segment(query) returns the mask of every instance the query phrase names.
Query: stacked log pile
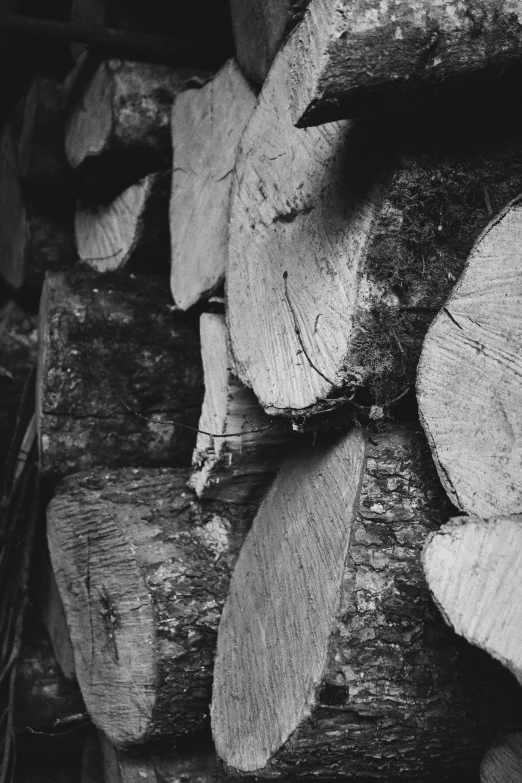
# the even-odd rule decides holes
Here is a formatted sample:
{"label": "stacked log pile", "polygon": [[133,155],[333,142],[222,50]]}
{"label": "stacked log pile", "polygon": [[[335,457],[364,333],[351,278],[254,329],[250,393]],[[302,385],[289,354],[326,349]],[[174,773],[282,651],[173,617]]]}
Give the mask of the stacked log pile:
{"label": "stacked log pile", "polygon": [[[3,131],[0,184],[2,275],[13,289],[42,277],[35,418],[49,557],[39,556],[38,608],[55,655],[53,677],[65,679],[94,725],[83,752],[83,780],[214,783],[232,777],[440,783],[492,783],[518,778],[522,721],[522,619],[518,604],[522,510],[521,327],[522,124],[504,98],[506,72],[519,64],[522,24],[507,2],[439,5],[406,1],[396,13],[372,0],[363,8],[343,0],[281,0],[263,4],[233,0],[230,5],[237,57],[216,70],[119,59],[77,45],[66,87],[36,81]],[[137,29],[141,10],[77,0],[73,22]],[[41,205],[60,219],[68,242],[54,255],[48,235],[33,228]],[[491,104],[488,113],[475,100],[481,85]]]}

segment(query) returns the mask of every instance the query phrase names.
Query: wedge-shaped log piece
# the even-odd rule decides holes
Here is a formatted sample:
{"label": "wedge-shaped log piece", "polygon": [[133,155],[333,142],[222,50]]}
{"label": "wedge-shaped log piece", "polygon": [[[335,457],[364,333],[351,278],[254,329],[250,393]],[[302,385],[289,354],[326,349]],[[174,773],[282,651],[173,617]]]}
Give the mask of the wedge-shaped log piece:
{"label": "wedge-shaped log piece", "polygon": [[341,404],[360,388],[368,389],[377,405],[382,405],[414,387],[418,359],[426,330],[460,275],[475,241],[495,213],[522,190],[522,161],[521,128],[505,108],[493,116],[454,110],[384,126],[362,119],[297,130],[289,120],[286,62],[290,40],[277,56],[240,144],[231,205],[226,291],[231,345],[240,379],[253,389],[266,412],[293,416],[310,415]]}
{"label": "wedge-shaped log piece", "polygon": [[169,270],[170,258],[169,215],[168,210],[170,190],[170,172],[160,172],[151,174],[125,190],[110,205],[100,204],[93,207],[79,205],[76,210],[75,223],[76,242],[80,259],[100,273],[125,268],[132,272],[165,272]]}
{"label": "wedge-shaped log piece", "polygon": [[117,60],[105,60],[97,67],[84,85],[81,80],[86,78],[80,67],[78,81],[70,86],[69,111],[66,123],[65,149],[70,165],[76,170],[80,188],[84,196],[92,198],[94,194],[110,201],[124,189],[148,174],[158,170],[171,168],[170,115],[173,101],[177,94],[193,84],[203,84],[207,76],[188,68],[173,69],[165,66]]}
{"label": "wedge-shaped log piece", "polygon": [[50,77],[38,76],[33,80],[25,101],[23,121],[18,148],[18,156],[20,176],[24,186],[34,193],[47,199],[70,199],[72,194],[72,173],[65,156],[63,121],[63,88],[60,83]]}
{"label": "wedge-shaped log piece", "polygon": [[202,314],[200,321],[200,334],[204,376],[205,394],[193,462],[195,469],[190,482],[200,497],[212,497],[235,502],[245,502],[261,496],[273,479],[277,471],[288,454],[297,437],[288,423],[266,416],[253,392],[242,384],[234,374],[228,349],[225,317],[218,314]]}
{"label": "wedge-shaped log piece", "polygon": [[423,556],[424,569],[429,588],[448,623],[455,631],[499,660],[522,682],[522,606],[520,581],[519,577],[522,569],[522,515],[482,520],[476,517],[459,517],[453,519],[428,538]]}
{"label": "wedge-shaped log piece", "polygon": [[189,474],[186,470],[161,469],[155,470],[128,469],[77,474],[64,480],[48,509],[48,537],[52,563],[70,627],[78,680],[92,720],[120,748],[162,738],[176,739],[203,729],[207,723],[213,663],[218,622],[228,586],[230,572],[252,514],[252,509],[214,502],[201,504],[186,486]]}
{"label": "wedge-shaped log piece", "polygon": [[234,61],[230,59],[209,84],[198,90],[186,90],[175,99],[172,114],[172,142],[174,153],[170,215],[172,251],[172,267],[171,284],[174,301],[180,309],[185,310],[213,292],[224,280],[230,194],[239,140],[256,102],[255,95]]}
{"label": "wedge-shaped log piece", "polygon": [[139,755],[117,750],[103,734],[100,739],[103,761],[104,783],[178,783],[182,781],[189,783],[221,783],[225,778],[220,768],[213,748],[198,742],[197,749],[176,753],[151,753]]}
{"label": "wedge-shaped log piece", "polygon": [[455,0],[435,4],[429,0],[409,0],[399,3],[384,3],[374,0],[362,4],[341,0],[312,0],[299,27],[294,31],[289,69],[293,84],[292,107],[293,122],[300,125],[318,124],[356,115],[365,107],[396,108],[398,101],[409,100],[411,105],[418,101],[421,90],[432,87],[446,87],[458,78],[493,68],[498,70],[519,61],[522,42],[522,23],[510,0],[459,2]]}
{"label": "wedge-shaped log piece", "polygon": [[219,629],[211,714],[216,750],[232,773],[260,777],[299,776],[447,780],[477,768],[491,731],[499,717],[497,698],[512,694],[512,676],[482,653],[462,644],[444,624],[431,600],[422,574],[421,551],[426,534],[438,526],[446,504],[424,440],[416,429],[403,426],[366,438],[360,428],[340,437],[334,445],[317,446],[290,459],[279,473],[260,508],[236,564]]}
{"label": "wedge-shaped log piece", "polygon": [[37,388],[37,415],[40,451],[40,465],[43,472],[60,475],[97,465],[118,466],[189,465],[196,438],[196,429],[203,395],[201,358],[197,332],[192,326],[176,321],[171,314],[168,284],[154,277],[128,278],[116,274],[99,276],[87,271],[75,270],[68,275],[59,273],[48,275],[42,296],[40,316],[40,347]]}
{"label": "wedge-shaped log piece", "polygon": [[520,413],[522,402],[522,276],[520,239],[522,232],[522,198],[517,198],[489,224],[473,248],[464,272],[448,301],[431,326],[425,340],[418,370],[417,390],[420,414],[441,480],[454,504],[464,511],[485,518],[522,512],[522,420]]}
{"label": "wedge-shaped log piece", "polygon": [[64,677],[69,680],[76,680],[76,675],[73,650],[62,601],[58,589],[46,547],[40,558],[39,567],[40,572],[35,603],[37,604],[41,619],[49,638],[56,661]]}
{"label": "wedge-shaped log piece", "polygon": [[74,245],[73,215],[68,206],[45,202],[41,199],[26,201],[22,189],[19,174],[17,145],[10,128],[6,127],[1,135],[0,158],[0,273],[3,279],[14,288],[19,288],[26,282],[41,286],[45,271],[71,265],[77,256]]}
{"label": "wedge-shaped log piece", "polygon": [[236,54],[242,69],[249,79],[256,83],[262,84],[266,77],[272,62],[284,38],[302,17],[309,0],[270,0],[261,4],[255,0],[230,0],[230,6]]}
{"label": "wedge-shaped log piece", "polygon": [[482,762],[480,770],[480,783],[518,783],[522,778],[522,733],[513,733],[500,736],[488,751]]}

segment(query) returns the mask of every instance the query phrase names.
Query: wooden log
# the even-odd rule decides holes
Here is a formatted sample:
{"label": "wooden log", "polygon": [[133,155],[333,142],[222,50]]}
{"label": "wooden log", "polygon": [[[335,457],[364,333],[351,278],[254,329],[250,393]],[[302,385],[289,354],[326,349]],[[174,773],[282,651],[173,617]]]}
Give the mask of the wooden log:
{"label": "wooden log", "polygon": [[522,516],[500,517],[482,520],[477,517],[456,517],[426,539],[423,562],[427,583],[448,624],[460,635],[483,649],[506,666],[522,685],[522,656],[521,652],[522,622],[519,593],[520,545],[522,541]]}
{"label": "wooden log", "polygon": [[17,151],[17,145],[9,127],[5,127],[1,139],[0,162],[0,275],[13,288],[18,289],[25,283],[41,287],[45,271],[70,265],[76,258],[72,220],[72,213],[67,206],[46,203],[41,200],[26,201],[23,194],[19,177]]}
{"label": "wooden log", "polygon": [[463,647],[438,615],[424,583],[420,555],[425,534],[438,527],[446,502],[435,475],[424,439],[416,428],[403,425],[366,437],[358,427],[332,444],[319,445],[290,459],[279,473],[260,508],[236,564],[219,629],[211,713],[215,747],[230,774],[260,777],[377,778],[396,780],[453,780],[477,770],[484,746],[499,717],[497,698],[511,697],[512,681],[508,673],[469,646]]}
{"label": "wooden log", "polygon": [[218,623],[233,563],[252,515],[252,509],[215,502],[201,504],[186,486],[189,475],[187,470],[134,468],[117,471],[102,470],[70,476],[61,484],[48,509],[48,537],[52,563],[70,627],[78,680],[88,709],[96,725],[121,749],[159,739],[178,740],[207,726],[213,662]]}
{"label": "wooden log", "polygon": [[274,0],[261,4],[251,0],[230,0],[233,32],[237,58],[245,75],[255,83],[262,84],[268,73],[271,64],[283,40],[301,19],[310,0]]}
{"label": "wooden log", "polygon": [[445,303],[474,243],[495,212],[522,189],[520,126],[501,106],[493,121],[474,113],[435,114],[383,127],[364,119],[299,130],[290,125],[286,73],[287,43],[277,56],[240,144],[231,204],[227,274],[227,315],[232,349],[241,381],[252,388],[267,413],[305,417],[342,404],[363,390],[370,393],[372,403],[382,406],[414,387],[416,367],[424,336],[435,312]]}
{"label": "wooden log", "polygon": [[518,197],[496,216],[477,240],[458,284],[428,331],[418,369],[417,388],[420,414],[441,480],[453,503],[461,509],[484,518],[521,512],[522,507],[522,423],[519,414],[522,397],[521,369],[522,331],[520,316],[522,301],[522,275],[520,271],[518,238],[522,227],[522,197]]}
{"label": "wooden log", "polygon": [[441,102],[446,91],[454,99],[455,87],[461,99],[467,97],[464,87],[469,89],[470,77],[476,75],[477,84],[491,80],[490,71],[499,75],[510,65],[518,65],[522,40],[522,26],[509,1],[501,0],[493,4],[482,0],[470,7],[469,3],[460,4],[453,0],[435,7],[427,0],[409,0],[398,7],[380,4],[375,0],[362,6],[352,4],[346,0],[312,0],[299,27],[292,33],[291,54],[288,66],[292,89],[291,101],[293,122],[300,126],[315,125],[357,115],[368,109],[397,110],[397,106],[418,108],[419,100]]}
{"label": "wooden log", "polygon": [[40,558],[40,571],[38,583],[38,592],[35,603],[37,603],[41,619],[49,638],[54,656],[63,676],[69,680],[76,680],[76,674],[73,651],[63,605],[52,569],[47,548]]}
{"label": "wooden log", "polygon": [[70,108],[66,119],[65,148],[68,161],[76,173],[80,192],[92,202],[111,201],[127,187],[152,172],[170,168],[172,156],[170,133],[170,115],[174,98],[187,87],[205,83],[207,77],[203,72],[188,68],[173,69],[165,66],[117,60],[104,60],[90,75],[85,85],[81,69],[78,83],[70,85]]}
{"label": "wooden log", "polygon": [[25,188],[38,197],[55,200],[72,199],[72,173],[65,157],[63,122],[63,86],[54,79],[43,76],[37,76],[32,83],[25,100],[22,128],[18,145],[18,161],[20,178]]}
{"label": "wooden log", "polygon": [[518,783],[522,778],[522,733],[511,733],[499,737],[488,751],[482,762],[480,770],[480,783]]}
{"label": "wooden log", "polygon": [[97,465],[122,466],[189,465],[196,438],[196,429],[203,393],[201,359],[197,332],[192,326],[175,320],[171,313],[167,285],[157,278],[127,278],[116,274],[100,276],[84,270],[76,270],[69,275],[58,273],[47,276],[41,302],[37,412],[41,471],[56,476]]}
{"label": "wooden log", "polygon": [[286,422],[268,417],[261,408],[253,392],[242,384],[234,374],[228,350],[225,316],[211,313],[200,316],[200,334],[204,376],[205,393],[193,461],[194,471],[191,477],[191,484],[199,497],[211,497],[238,503],[259,499],[270,484],[295,442],[296,436]]}
{"label": "wooden log", "polygon": [[125,268],[132,273],[169,273],[170,259],[169,211],[170,172],[159,172],[147,176],[124,191],[109,205],[102,204],[92,207],[78,205],[75,218],[75,228],[76,242],[80,259],[96,271],[102,273]]}
{"label": "wooden log", "polygon": [[224,776],[219,767],[215,753],[212,747],[199,744],[197,750],[186,751],[178,753],[150,753],[146,755],[136,755],[126,752],[118,751],[104,736],[100,734],[105,776],[105,783],[178,783],[182,781],[186,783],[219,783],[224,780]]}
{"label": "wooden log", "polygon": [[82,755],[81,783],[110,783],[110,779],[107,781],[104,770],[102,750],[98,731],[93,731],[86,739],[84,745]]}
{"label": "wooden log", "polygon": [[172,141],[174,152],[170,214],[172,253],[171,287],[175,303],[181,310],[186,310],[201,299],[210,295],[223,283],[227,241],[229,204],[233,173],[240,137],[255,104],[255,95],[233,60],[229,60],[209,84],[198,90],[186,90],[175,99],[172,114]]}

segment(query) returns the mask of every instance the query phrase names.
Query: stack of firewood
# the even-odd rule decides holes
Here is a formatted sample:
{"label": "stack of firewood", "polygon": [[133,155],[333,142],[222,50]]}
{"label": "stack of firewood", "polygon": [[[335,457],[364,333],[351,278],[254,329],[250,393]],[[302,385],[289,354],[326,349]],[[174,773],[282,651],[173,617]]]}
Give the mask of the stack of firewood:
{"label": "stack of firewood", "polygon": [[39,79],[4,130],[0,179],[2,274],[14,288],[46,271],[41,302],[36,408],[40,469],[46,490],[49,561],[41,562],[41,610],[59,665],[78,685],[99,739],[85,746],[83,780],[211,781],[226,775],[260,778],[478,782],[520,780],[522,711],[522,624],[519,610],[522,533],[522,264],[522,125],[510,102],[507,73],[516,70],[522,50],[522,23],[510,3],[349,3],[344,0],[283,0],[262,8],[256,0],[230,2],[238,62],[229,59],[218,72],[112,59],[76,47],[76,66],[63,86]]}

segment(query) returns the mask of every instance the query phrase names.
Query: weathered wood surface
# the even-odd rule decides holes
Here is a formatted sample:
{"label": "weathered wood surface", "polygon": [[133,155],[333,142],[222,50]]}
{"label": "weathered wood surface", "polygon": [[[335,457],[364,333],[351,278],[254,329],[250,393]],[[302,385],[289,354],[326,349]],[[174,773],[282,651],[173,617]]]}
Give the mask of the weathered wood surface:
{"label": "weathered wood surface", "polygon": [[485,650],[509,669],[522,685],[522,602],[519,576],[522,568],[522,515],[481,520],[477,517],[456,517],[427,539],[423,557],[423,564],[427,582],[436,602],[450,626],[468,641]]}
{"label": "weathered wood surface", "polygon": [[50,561],[48,551],[46,551],[40,556],[38,566],[40,570],[36,599],[41,620],[49,638],[54,656],[63,676],[69,680],[76,680],[76,674],[73,650],[64,610]]}
{"label": "weathered wood surface", "polygon": [[447,505],[420,432],[405,425],[366,438],[358,427],[335,443],[300,453],[283,467],[262,504],[236,564],[219,630],[211,713],[216,750],[231,773],[259,777],[381,777],[391,781],[450,780],[475,774],[501,713],[497,704],[512,695],[512,677],[480,652],[462,644],[444,624],[431,600],[422,574],[421,551],[426,534],[439,526]]}
{"label": "weathered wood surface", "polygon": [[198,90],[187,90],[175,98],[172,114],[172,142],[174,153],[170,210],[170,223],[172,250],[172,264],[171,285],[174,301],[180,309],[185,310],[212,293],[224,282],[230,195],[239,139],[256,102],[255,94],[234,61],[230,60],[209,83]]}
{"label": "weathered wood surface", "polygon": [[69,111],[66,119],[65,148],[68,161],[75,171],[80,191],[91,203],[101,200],[111,201],[123,190],[151,172],[170,169],[172,157],[170,130],[170,117],[173,101],[178,94],[192,85],[202,85],[208,77],[204,73],[188,68],[173,69],[165,66],[112,59],[104,61],[87,76],[80,66],[76,81],[69,86]]}
{"label": "weathered wood surface", "polygon": [[381,406],[414,387],[416,367],[424,336],[435,313],[444,303],[463,268],[474,243],[495,212],[522,190],[522,151],[519,126],[500,104],[494,116],[470,112],[435,113],[384,126],[362,119],[297,130],[288,117],[286,73],[287,43],[277,56],[240,144],[231,207],[227,269],[227,314],[232,350],[240,379],[253,389],[267,413],[294,416],[310,415],[341,404],[360,390],[369,390],[373,402]]}
{"label": "weathered wood surface", "polygon": [[60,83],[49,77],[37,76],[32,83],[25,100],[22,128],[18,145],[18,160],[20,177],[26,189],[40,197],[54,201],[65,198],[72,199],[72,173],[65,156],[63,122],[63,88]]}
{"label": "weathered wood surface", "polygon": [[104,783],[219,783],[224,780],[224,776],[218,765],[217,759],[213,748],[203,744],[199,744],[197,750],[179,753],[151,753],[146,755],[135,755],[117,750],[106,738],[101,736],[101,744],[105,777]]}
{"label": "weathered wood surface", "polygon": [[297,439],[289,423],[266,416],[253,392],[242,384],[234,374],[229,354],[225,316],[217,314],[203,314],[200,319],[200,335],[204,376],[205,394],[196,445],[192,460],[195,469],[191,477],[191,484],[200,498],[212,497],[234,502],[246,502],[259,498],[266,490]]}
{"label": "weathered wood surface", "polygon": [[169,209],[170,172],[158,172],[147,176],[125,190],[109,205],[101,204],[91,207],[78,205],[75,217],[75,228],[76,242],[80,259],[100,273],[126,268],[132,273],[169,273],[170,259]]}
{"label": "weathered wood surface", "polygon": [[522,778],[522,733],[513,733],[500,736],[488,751],[482,762],[480,770],[480,783],[518,783]]}
{"label": "weathered wood surface", "polygon": [[420,414],[442,482],[452,501],[458,508],[484,518],[500,515],[519,513],[522,509],[522,420],[520,413],[522,402],[522,328],[520,316],[522,309],[522,197],[518,197],[493,219],[474,246],[462,276],[448,300],[431,326],[425,340],[418,370],[417,390]]}
{"label": "weathered wood surface", "polygon": [[301,19],[309,0],[269,0],[261,4],[255,0],[231,0],[230,3],[236,55],[243,71],[254,83],[262,84],[266,77],[272,62],[284,38]]}
{"label": "weathered wood surface", "polygon": [[196,440],[196,429],[203,395],[201,357],[197,332],[192,326],[178,321],[172,315],[167,283],[152,277],[128,277],[116,274],[100,276],[84,270],[75,270],[69,275],[52,273],[46,280],[41,302],[37,413],[41,470],[52,475],[61,475],[97,465],[126,466],[189,465]]}
{"label": "weathered wood surface", "polygon": [[[290,42],[291,55],[288,66],[292,88],[291,101],[293,122],[299,125],[315,125],[357,115],[364,109],[396,110],[398,105],[415,106],[428,88],[437,88],[429,93],[436,101],[458,80],[478,73],[479,78],[488,79],[488,71],[495,70],[499,75],[507,66],[519,63],[522,49],[522,22],[510,0],[460,2],[456,0],[435,4],[429,0],[410,0],[396,4],[380,3],[376,0],[356,5],[346,0],[312,0],[301,23],[294,31]],[[466,97],[461,84],[461,97]]]}
{"label": "weathered wood surface", "polygon": [[174,740],[202,730],[208,723],[208,711],[217,628],[233,564],[253,513],[252,509],[216,502],[200,503],[187,487],[189,471],[172,469],[140,470],[134,468],[117,471],[102,470],[70,476],[61,484],[48,509],[48,536],[52,563],[70,627],[78,680],[92,720],[119,748],[142,744],[160,738]]}

